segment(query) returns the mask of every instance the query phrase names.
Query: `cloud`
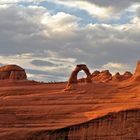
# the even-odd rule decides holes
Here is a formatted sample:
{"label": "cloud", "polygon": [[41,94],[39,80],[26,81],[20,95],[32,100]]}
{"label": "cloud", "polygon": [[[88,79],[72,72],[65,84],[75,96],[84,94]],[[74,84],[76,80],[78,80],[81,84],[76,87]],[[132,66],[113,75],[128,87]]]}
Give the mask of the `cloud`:
{"label": "cloud", "polygon": [[1,0],[0,3],[1,4],[7,4],[16,3],[20,1],[21,0]]}
{"label": "cloud", "polygon": [[136,4],[140,4],[140,1],[138,0],[105,0],[72,0],[53,0],[55,1],[47,0],[27,0],[29,1],[23,0],[1,0],[0,3],[1,4],[20,4],[24,3],[28,5],[29,4],[38,5],[42,2],[49,2],[53,3],[60,4],[59,6],[64,5],[64,6],[77,8],[83,10],[84,10],[90,14],[91,16],[96,17],[100,19],[117,18],[119,18],[120,13],[124,11],[130,7]]}
{"label": "cloud", "polygon": [[59,0],[61,1],[57,0],[59,1],[54,1],[60,4],[63,4],[69,7],[73,7],[81,9],[87,11],[90,15],[94,17],[98,17],[102,19],[107,18],[109,17],[108,13],[111,12],[112,9],[109,7],[108,8],[100,7],[94,4],[94,3],[92,4],[87,1],[63,1]]}
{"label": "cloud", "polygon": [[64,60],[60,58],[60,61],[58,58],[50,57],[46,58],[44,57],[40,57],[36,56],[36,54],[29,53],[27,54],[18,55],[4,56],[0,56],[1,63],[2,61],[3,63],[1,65],[15,64],[20,66],[25,69],[25,70],[27,74],[29,79],[33,79],[39,81],[62,81],[67,80],[69,75],[71,72],[73,68],[74,60],[67,58],[64,59]]}
{"label": "cloud", "polygon": [[24,3],[28,2],[26,3],[32,3],[30,2],[37,4],[39,2],[44,1],[42,0],[27,0],[29,1],[25,0],[1,0],[0,3],[1,4],[16,4],[22,2],[26,2]]}
{"label": "cloud", "polygon": [[[92,23],[82,26],[79,25],[79,17],[63,12],[51,13],[44,7],[36,5],[36,6],[8,5],[0,8],[0,20],[1,18],[0,27],[0,57],[1,63],[6,64],[16,63],[26,69],[29,76],[36,79],[38,77],[39,80],[43,79],[43,80],[47,81],[51,79],[56,80],[68,79],[71,72],[74,68],[76,64],[83,63],[87,64],[92,72],[95,69],[109,68],[113,72],[115,69],[123,71],[128,70],[127,65],[132,72],[134,70],[136,61],[139,59],[140,47],[139,48],[140,28],[140,24],[138,16],[135,16],[129,23],[116,25],[99,23],[94,24]],[[123,68],[116,67],[116,64],[123,64]]]}
{"label": "cloud", "polygon": [[62,0],[55,0],[54,2],[58,3],[63,4],[70,7],[74,7],[85,10],[86,11],[92,16],[95,17],[102,19],[114,18],[118,18],[118,14],[119,14],[123,11],[124,11],[131,6],[135,4],[140,3],[139,0],[110,0],[112,1],[108,0],[86,0],[88,1],[82,0],[66,0],[68,1]]}
{"label": "cloud", "polygon": [[140,7],[138,7],[137,12],[138,18],[140,18]]}
{"label": "cloud", "polygon": [[33,60],[32,59],[31,64],[38,66],[51,66],[49,67],[53,66],[57,66],[57,65],[51,62],[42,60]]}
{"label": "cloud", "polygon": [[120,63],[117,63],[109,62],[101,67],[104,69],[111,70],[111,71],[114,75],[116,72],[124,73],[124,71],[126,71],[130,69],[129,65],[124,64]]}
{"label": "cloud", "polygon": [[[13,5],[15,6],[10,6],[3,9],[0,9],[0,16],[1,20],[0,25],[0,41],[2,45],[0,47],[1,51],[0,52],[2,54],[12,54],[34,52],[38,52],[51,49],[52,50],[57,45],[58,49],[61,44],[57,44],[60,39],[65,39],[69,38],[72,36],[73,38],[73,30],[76,28],[77,24],[75,20],[75,16],[70,15],[65,13],[58,13],[55,15],[50,15],[50,14],[46,9],[42,7],[32,6],[25,7],[21,6],[17,6]],[[54,46],[53,48],[50,44],[54,38],[55,37],[56,39],[56,44],[54,41]]]}
{"label": "cloud", "polygon": [[67,14],[63,12],[60,12],[55,15],[51,15],[47,13],[44,14],[41,21],[42,24],[46,25],[47,28],[51,29],[52,32],[64,32],[66,30],[70,31],[77,27],[77,21],[76,23],[77,18],[75,16],[68,14]]}
{"label": "cloud", "polygon": [[42,10],[40,7],[38,8],[29,7],[27,8],[20,6],[8,6],[8,7],[1,9],[0,10],[0,16],[1,20],[0,25],[0,32],[1,30],[0,37],[0,43],[1,41],[0,49],[1,49],[0,53],[3,54],[9,54],[14,53],[12,54],[21,53],[27,52],[32,50],[33,49],[28,46],[32,45],[34,46],[34,50],[39,45],[38,43],[41,38],[38,38],[41,36],[40,33],[42,27],[39,27],[38,21],[40,17],[40,14],[44,11],[43,7]]}

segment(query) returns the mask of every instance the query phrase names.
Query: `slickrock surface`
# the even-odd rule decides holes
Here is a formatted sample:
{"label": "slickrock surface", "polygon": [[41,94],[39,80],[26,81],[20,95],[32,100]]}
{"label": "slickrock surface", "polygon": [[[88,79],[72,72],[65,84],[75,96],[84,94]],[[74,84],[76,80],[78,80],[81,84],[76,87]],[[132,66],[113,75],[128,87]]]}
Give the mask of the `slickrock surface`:
{"label": "slickrock surface", "polygon": [[[134,82],[128,82],[100,83],[102,82],[82,83],[78,84],[76,90],[68,91],[64,91],[67,83],[49,84],[43,84],[35,82],[27,81],[12,82],[5,80],[0,81],[0,139],[3,140],[70,140],[91,140],[103,138],[103,140],[109,140],[111,139],[120,140],[124,137],[124,140],[135,140],[140,138],[140,81]],[[113,114],[107,114],[113,112]]]}

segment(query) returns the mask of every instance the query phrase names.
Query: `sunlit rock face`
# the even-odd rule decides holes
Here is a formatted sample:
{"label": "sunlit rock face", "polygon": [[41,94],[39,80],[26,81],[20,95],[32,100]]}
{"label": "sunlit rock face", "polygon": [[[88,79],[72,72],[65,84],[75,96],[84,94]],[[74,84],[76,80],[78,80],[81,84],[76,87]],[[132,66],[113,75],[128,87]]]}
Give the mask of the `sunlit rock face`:
{"label": "sunlit rock face", "polygon": [[134,75],[140,75],[140,59],[137,63],[136,69]]}
{"label": "sunlit rock face", "polygon": [[13,80],[23,80],[27,79],[27,77],[26,73],[24,69],[16,65],[8,65],[0,67],[0,80],[10,79]]}
{"label": "sunlit rock face", "polygon": [[140,59],[137,63],[136,69],[133,77],[133,80],[138,81],[140,81]]}
{"label": "sunlit rock face", "polygon": [[36,134],[38,135],[32,133],[28,138],[28,139],[32,138],[33,139],[37,139],[37,137],[41,139],[52,140],[59,140],[57,139],[64,140],[93,140],[97,139],[110,140],[122,140],[120,139],[127,140],[135,140],[140,138],[140,110],[135,110],[137,109],[133,110],[124,111],[116,113],[112,113],[100,118],[86,122],[82,124],[76,125],[69,127],[57,130],[51,131],[40,131]]}

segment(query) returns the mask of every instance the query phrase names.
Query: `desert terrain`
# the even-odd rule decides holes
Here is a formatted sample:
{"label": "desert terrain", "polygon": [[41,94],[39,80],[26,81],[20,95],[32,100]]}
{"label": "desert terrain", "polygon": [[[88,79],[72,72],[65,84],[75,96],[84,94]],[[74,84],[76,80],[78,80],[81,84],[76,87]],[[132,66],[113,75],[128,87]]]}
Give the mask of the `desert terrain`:
{"label": "desert terrain", "polygon": [[23,74],[23,79],[16,78],[22,73],[12,73],[12,78],[0,80],[0,140],[95,140],[139,140],[140,138],[140,69],[140,65],[139,61],[136,70],[134,74],[127,78],[122,77],[118,74],[110,79],[108,71],[101,72],[96,78],[95,73],[99,74],[97,71],[92,74],[92,82],[82,82],[85,80],[80,80],[76,83],[69,83],[74,85],[74,89],[69,88],[68,91],[66,88],[68,84],[67,82],[53,83],[41,83],[33,81],[27,80]]}

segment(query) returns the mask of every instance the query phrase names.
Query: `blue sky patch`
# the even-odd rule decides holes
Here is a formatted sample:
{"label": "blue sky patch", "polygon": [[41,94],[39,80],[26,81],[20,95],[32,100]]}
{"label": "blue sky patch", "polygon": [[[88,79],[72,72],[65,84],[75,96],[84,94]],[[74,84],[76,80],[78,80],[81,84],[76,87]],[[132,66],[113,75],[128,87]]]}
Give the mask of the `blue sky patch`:
{"label": "blue sky patch", "polygon": [[[38,3],[38,7],[39,6],[45,7],[48,11],[49,9],[50,14],[57,14],[58,12],[62,12],[67,13],[71,15],[73,15],[79,18],[80,18],[79,23],[80,26],[82,27],[86,26],[86,25],[91,23],[92,24],[124,24],[129,23],[132,18],[134,15],[134,13],[132,12],[128,12],[128,11],[121,13],[119,18],[114,18],[103,20],[98,19],[97,17],[92,17],[94,16],[89,15],[87,11],[77,8],[65,6],[65,5],[52,2],[48,1],[45,1]],[[36,7],[36,4],[32,2],[33,3],[25,2],[21,2],[18,4],[25,6],[25,7],[31,5],[35,5]]]}

